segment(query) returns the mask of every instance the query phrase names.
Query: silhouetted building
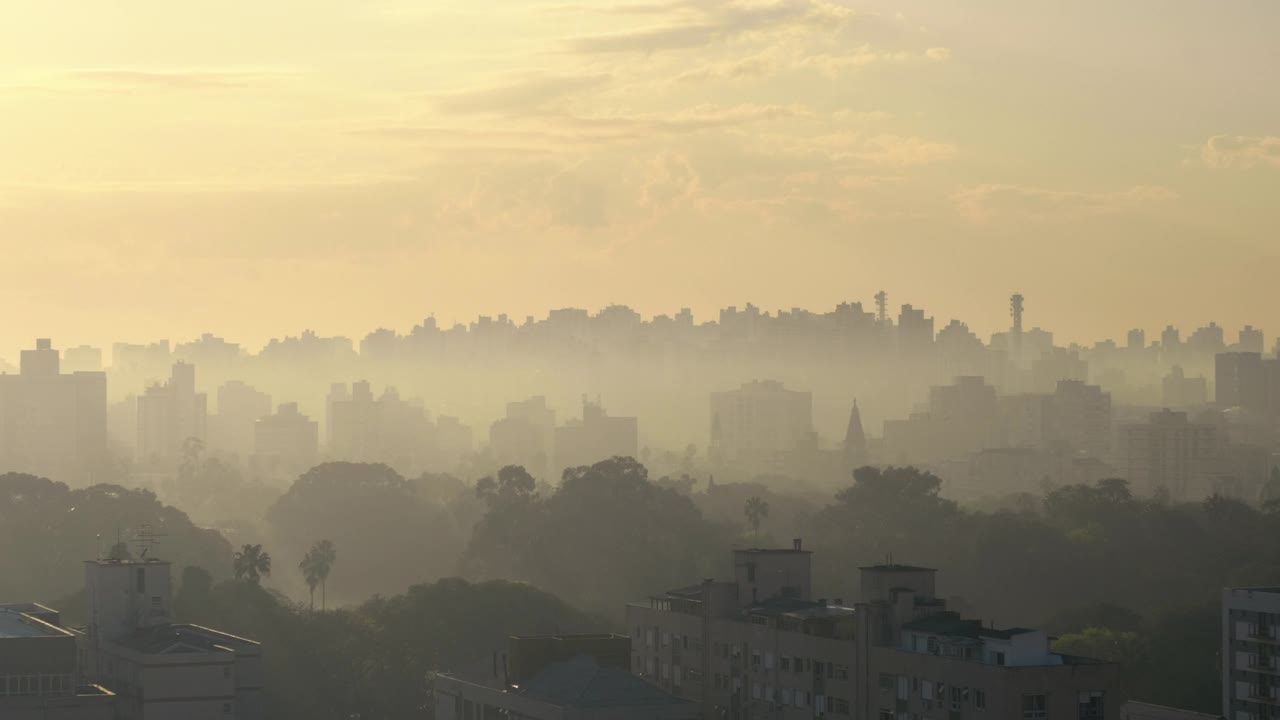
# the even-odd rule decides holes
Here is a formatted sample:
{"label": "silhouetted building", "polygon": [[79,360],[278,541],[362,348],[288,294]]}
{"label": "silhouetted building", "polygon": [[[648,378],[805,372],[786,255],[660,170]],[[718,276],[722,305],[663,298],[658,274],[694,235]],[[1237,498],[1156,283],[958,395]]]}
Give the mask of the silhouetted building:
{"label": "silhouetted building", "polygon": [[93,484],[95,472],[107,461],[106,375],[101,372],[60,373],[60,356],[48,339],[38,339],[35,349],[22,351],[19,375],[0,375],[0,459],[6,472],[24,472],[46,477],[75,486]]}
{"label": "silhouetted building", "polygon": [[188,439],[205,444],[207,433],[207,396],[195,391],[195,366],[179,361],[173,365],[170,379],[165,385],[152,385],[137,400],[137,414],[138,436],[136,451],[139,462],[165,465],[176,464],[183,454]]}
{"label": "silhouetted building", "polygon": [[386,388],[381,396],[375,400],[369,382],[361,381],[353,384],[349,400],[331,400],[332,445],[329,453],[337,460],[356,462],[379,462],[388,464],[404,474],[411,474],[425,465],[432,448],[433,430],[425,409],[420,403],[403,400],[394,388]]}
{"label": "silhouetted building", "polygon": [[1206,481],[1206,472],[1222,455],[1222,441],[1216,428],[1212,424],[1190,422],[1186,413],[1164,410],[1152,413],[1147,423],[1124,425],[1120,431],[1122,467],[1125,477],[1137,491],[1147,493],[1166,491],[1174,501],[1198,500],[1210,493]]}
{"label": "silhouetted building", "polygon": [[1209,400],[1207,379],[1202,376],[1198,377],[1187,377],[1181,366],[1175,365],[1162,380],[1162,397],[1164,407],[1181,408],[1194,407],[1206,404]]}
{"label": "silhouetted building", "polygon": [[246,458],[255,450],[255,425],[260,419],[270,415],[272,410],[272,397],[241,381],[230,381],[220,386],[217,391],[217,413],[208,419],[209,448],[233,454],[241,458]]}
{"label": "silhouetted building", "polygon": [[744,383],[739,389],[721,392],[712,392],[710,398],[711,430],[710,453],[715,460],[723,462],[746,462],[796,450],[813,442],[812,393],[786,389],[781,382],[767,380]]}
{"label": "silhouetted building", "polygon": [[319,451],[318,440],[319,434],[317,422],[300,413],[296,403],[282,403],[275,414],[262,417],[255,421],[253,455],[258,466],[269,471],[289,475],[305,471],[317,462]]}
{"label": "silhouetted building", "polygon": [[103,370],[103,358],[101,349],[83,345],[63,350],[61,366],[63,371],[68,373],[81,372],[99,372]]}
{"label": "silhouetted building", "polygon": [[1113,431],[1111,396],[1099,387],[1079,380],[1064,380],[1059,382],[1052,397],[1049,421],[1050,445],[1085,453],[1095,458],[1108,458],[1111,449]]}
{"label": "silhouetted building", "polygon": [[1228,352],[1215,355],[1215,403],[1222,407],[1239,407],[1258,412],[1265,412],[1267,408],[1268,393],[1267,386],[1267,375],[1260,352]]}
{"label": "silhouetted building", "polygon": [[555,430],[554,465],[553,471],[559,472],[567,468],[589,465],[613,457],[636,457],[638,453],[638,419],[634,417],[610,417],[599,402],[592,402],[584,397],[582,421],[571,421]]}
{"label": "silhouetted building", "polygon": [[914,308],[909,304],[901,306],[896,333],[899,350],[907,354],[918,354],[928,352],[934,344],[934,318],[926,317],[923,310]]}
{"label": "silhouetted building", "polygon": [[507,403],[505,417],[494,422],[490,428],[489,438],[494,457],[499,466],[520,465],[537,477],[547,477],[554,444],[556,422],[555,411],[548,407],[545,396],[535,396],[524,401]]}

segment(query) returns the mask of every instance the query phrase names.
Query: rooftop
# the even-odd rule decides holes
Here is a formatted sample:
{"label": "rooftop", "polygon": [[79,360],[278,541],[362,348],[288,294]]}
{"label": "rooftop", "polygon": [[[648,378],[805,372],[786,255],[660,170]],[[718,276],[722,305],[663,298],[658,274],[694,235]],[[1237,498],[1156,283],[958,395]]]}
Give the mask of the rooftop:
{"label": "rooftop", "polygon": [[568,661],[552,663],[512,692],[524,697],[562,707],[582,708],[591,707],[626,707],[683,704],[687,701],[672,695],[618,667],[601,665],[589,655],[580,655]]}
{"label": "rooftop", "polygon": [[899,564],[876,564],[878,565],[863,566],[858,569],[865,571],[911,572],[937,572],[937,569],[931,568]]}
{"label": "rooftop", "polygon": [[221,652],[243,652],[256,650],[259,646],[257,642],[214,630],[195,625],[179,624],[167,624],[138,630],[128,636],[115,641],[118,645],[145,655]]}
{"label": "rooftop", "polygon": [[984,627],[980,620],[962,619],[956,612],[943,612],[927,616],[905,624],[902,629],[918,631],[953,637],[1008,639],[1015,636],[1036,631],[1025,628],[1016,628],[1000,629]]}
{"label": "rooftop", "polygon": [[795,548],[738,548],[733,550],[735,554],[739,553],[752,554],[811,554],[811,551]]}
{"label": "rooftop", "polygon": [[7,608],[0,608],[0,639],[13,638],[56,637],[71,635],[67,631],[18,610]]}

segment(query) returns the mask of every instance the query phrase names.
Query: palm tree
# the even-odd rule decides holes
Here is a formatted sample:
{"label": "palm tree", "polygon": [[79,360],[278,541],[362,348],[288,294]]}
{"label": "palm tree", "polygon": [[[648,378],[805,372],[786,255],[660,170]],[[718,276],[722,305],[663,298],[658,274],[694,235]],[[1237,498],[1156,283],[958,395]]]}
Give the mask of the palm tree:
{"label": "palm tree", "polygon": [[336,548],[330,540],[325,539],[315,543],[308,554],[312,559],[322,592],[322,609],[327,609],[327,596],[326,591],[327,579],[337,558]]}
{"label": "palm tree", "polygon": [[271,570],[271,556],[263,550],[261,544],[244,544],[241,549],[235,553],[233,564],[234,577],[238,580],[245,580],[254,585],[259,584],[261,577],[269,575]]}
{"label": "palm tree", "polygon": [[769,512],[769,504],[764,500],[757,496],[753,496],[746,501],[744,507],[744,513],[747,519],[748,523],[752,528],[755,539],[758,545],[758,532],[762,519],[768,516]]}
{"label": "palm tree", "polygon": [[309,551],[298,565],[299,569],[303,574],[310,593],[310,607],[313,612],[314,609],[314,593],[317,586],[320,582],[320,578],[318,570],[318,565],[314,551]]}

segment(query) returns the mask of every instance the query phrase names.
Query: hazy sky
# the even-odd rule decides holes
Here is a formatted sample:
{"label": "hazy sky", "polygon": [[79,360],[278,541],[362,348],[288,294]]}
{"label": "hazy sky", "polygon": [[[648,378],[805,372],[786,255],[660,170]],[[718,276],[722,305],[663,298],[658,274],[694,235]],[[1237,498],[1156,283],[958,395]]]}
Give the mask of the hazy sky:
{"label": "hazy sky", "polygon": [[1253,323],[1280,332],[1280,91],[1280,4],[1272,0],[865,0],[580,0],[132,0],[128,2],[0,0],[0,300],[8,311],[0,342],[3,356],[37,335],[53,335],[59,346],[216,332],[252,345],[304,327],[356,336],[378,324],[404,330],[431,312],[445,322],[501,312],[543,315],[550,307],[628,303],[647,315],[690,306],[703,319],[723,304],[822,308],[889,290],[892,302],[922,305],[942,323],[959,316],[983,334],[1006,324],[1005,299],[1014,289],[1028,295],[1028,320],[1072,339],[1119,336],[1131,325]]}

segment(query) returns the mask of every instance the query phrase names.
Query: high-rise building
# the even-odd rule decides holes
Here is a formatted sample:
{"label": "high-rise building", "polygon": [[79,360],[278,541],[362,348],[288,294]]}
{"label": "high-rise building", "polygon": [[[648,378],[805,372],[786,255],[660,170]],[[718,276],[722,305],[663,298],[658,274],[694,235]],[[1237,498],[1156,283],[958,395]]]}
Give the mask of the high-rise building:
{"label": "high-rise building", "polygon": [[636,457],[638,453],[638,418],[610,416],[599,402],[593,402],[583,397],[583,416],[581,421],[571,421],[555,430],[554,441],[554,461],[552,471],[557,474],[567,468],[589,465],[614,457]]}
{"label": "high-rise building", "polygon": [[196,392],[194,365],[183,362],[173,364],[170,380],[163,385],[152,385],[137,400],[137,418],[138,436],[136,454],[141,463],[169,465],[180,461],[189,440],[205,444],[207,437],[207,395]]}
{"label": "high-rise building", "polygon": [[20,373],[13,375],[0,375],[0,459],[6,471],[31,473],[73,485],[93,484],[96,473],[107,461],[106,377],[104,373],[82,371],[66,374],[60,372],[60,356],[49,339],[38,339],[35,349],[21,351]]}
{"label": "high-rise building", "polygon": [[793,451],[813,442],[812,393],[785,389],[782,382],[766,380],[745,383],[737,390],[710,393],[711,453],[717,460],[726,462],[751,461]]}
{"label": "high-rise building", "polygon": [[1198,500],[1208,492],[1205,482],[1205,472],[1212,463],[1223,456],[1223,441],[1214,424],[1191,422],[1185,412],[1163,411],[1151,413],[1148,422],[1123,425],[1119,432],[1121,465],[1125,477],[1137,491],[1146,493],[1167,492],[1172,499],[1179,501]]}
{"label": "high-rise building", "polygon": [[1215,404],[1224,407],[1239,407],[1253,411],[1264,412],[1267,407],[1267,378],[1261,352],[1226,352],[1215,355]]}
{"label": "high-rise building", "polygon": [[259,418],[254,425],[254,437],[253,456],[258,466],[271,471],[286,474],[300,473],[313,466],[318,458],[318,423],[299,412],[297,403],[282,403],[275,414]]}
{"label": "high-rise building", "polygon": [[233,380],[219,386],[217,392],[217,413],[209,418],[208,425],[209,445],[211,449],[236,455],[245,459],[255,450],[255,426],[259,419],[272,415],[272,397],[241,381]]}
{"label": "high-rise building", "polygon": [[1162,398],[1164,406],[1170,408],[1181,408],[1194,407],[1206,404],[1209,400],[1207,379],[1202,376],[1196,377],[1187,377],[1181,365],[1175,365],[1162,380]]}
{"label": "high-rise building", "polygon": [[1222,612],[1222,681],[1223,695],[1222,718],[1229,720],[1265,720],[1276,717],[1276,709],[1280,704],[1280,587],[1234,588],[1224,590]]}
{"label": "high-rise building", "polygon": [[1050,440],[1051,444],[1087,454],[1095,458],[1108,458],[1111,449],[1113,431],[1111,395],[1095,385],[1090,385],[1078,380],[1064,380],[1059,382],[1051,400],[1049,423]]}
{"label": "high-rise building", "polygon": [[1118,716],[1117,666],[1052,652],[1046,632],[1022,628],[998,629],[950,611],[935,591],[935,570],[901,565],[881,565],[861,568],[861,596],[850,605],[839,599],[812,598],[809,555],[796,540],[792,549],[758,549],[733,551],[733,581],[708,581],[653,596],[647,603],[627,606],[627,626],[633,629],[632,671],[677,695],[701,704],[703,718],[800,720],[817,717],[868,720],[907,717],[997,718],[1019,720],[1068,717],[1098,720]]}
{"label": "high-rise building", "polygon": [[523,401],[507,403],[505,417],[494,422],[490,427],[490,446],[498,465],[521,465],[536,477],[545,477],[550,469],[556,426],[556,412],[548,406],[545,396],[536,396]]}

